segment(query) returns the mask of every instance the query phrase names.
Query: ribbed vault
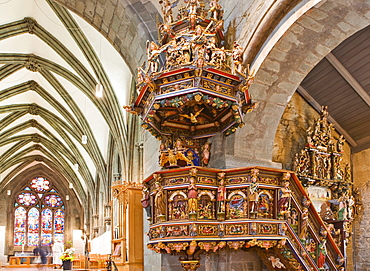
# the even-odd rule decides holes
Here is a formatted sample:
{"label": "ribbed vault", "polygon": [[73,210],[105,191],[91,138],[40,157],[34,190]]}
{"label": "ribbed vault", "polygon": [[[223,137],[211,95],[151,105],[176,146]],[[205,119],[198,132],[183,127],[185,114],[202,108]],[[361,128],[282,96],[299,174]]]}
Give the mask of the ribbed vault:
{"label": "ribbed vault", "polygon": [[[40,175],[46,172],[64,182],[63,187],[69,187],[68,183],[72,184],[77,198],[82,202],[87,202],[89,192],[101,190],[109,195],[111,174],[107,165],[112,153],[109,149],[113,146],[121,164],[119,168],[128,168],[127,160],[130,156],[126,151],[129,137],[127,132],[126,117],[121,105],[127,104],[131,85],[131,74],[119,55],[100,34],[85,22],[62,6],[52,1],[25,1],[15,0],[2,4],[0,27],[0,170],[1,177],[0,191],[8,188],[26,172]],[[96,84],[101,84],[104,90],[103,97],[98,99],[95,95]],[[98,193],[92,193],[92,201],[96,202]],[[87,143],[82,142],[82,136],[87,136]],[[120,176],[126,179],[130,174],[127,169],[127,176]]]}

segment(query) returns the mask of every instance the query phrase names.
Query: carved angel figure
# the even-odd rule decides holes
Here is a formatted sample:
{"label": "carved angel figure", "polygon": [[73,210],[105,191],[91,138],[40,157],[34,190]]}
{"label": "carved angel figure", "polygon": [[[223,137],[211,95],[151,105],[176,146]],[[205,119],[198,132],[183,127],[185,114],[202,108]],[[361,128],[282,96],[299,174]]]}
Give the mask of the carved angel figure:
{"label": "carved angel figure", "polygon": [[190,121],[193,123],[197,123],[198,122],[196,118],[197,118],[197,116],[201,113],[204,108],[201,109],[194,114],[192,113],[189,114],[191,115],[181,114],[179,115],[186,118],[191,120]]}

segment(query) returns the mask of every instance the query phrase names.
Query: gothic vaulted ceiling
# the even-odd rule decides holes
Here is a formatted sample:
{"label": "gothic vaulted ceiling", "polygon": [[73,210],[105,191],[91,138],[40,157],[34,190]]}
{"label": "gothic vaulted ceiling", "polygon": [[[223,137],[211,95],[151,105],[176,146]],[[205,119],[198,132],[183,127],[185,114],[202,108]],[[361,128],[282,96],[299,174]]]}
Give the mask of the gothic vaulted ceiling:
{"label": "gothic vaulted ceiling", "polygon": [[[1,190],[13,179],[27,170],[36,174],[51,172],[74,187],[82,202],[85,198],[88,191],[93,191],[101,182],[103,187],[107,177],[108,150],[110,142],[114,141],[118,150],[124,152],[126,134],[125,125],[125,115],[122,111],[122,105],[127,105],[131,81],[131,73],[119,54],[97,31],[79,17],[52,1],[30,0],[0,1],[0,158]],[[103,95],[100,99],[94,94],[97,83],[103,85]]]}

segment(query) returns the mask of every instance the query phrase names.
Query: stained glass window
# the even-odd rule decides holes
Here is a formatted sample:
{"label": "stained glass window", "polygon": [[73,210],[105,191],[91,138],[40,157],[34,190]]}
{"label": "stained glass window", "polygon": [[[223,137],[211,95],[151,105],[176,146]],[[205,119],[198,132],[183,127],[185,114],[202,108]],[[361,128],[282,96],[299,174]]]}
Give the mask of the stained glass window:
{"label": "stained glass window", "polygon": [[32,189],[39,192],[44,192],[50,189],[49,183],[50,183],[49,181],[43,178],[39,177],[33,179],[30,184]]}
{"label": "stained glass window", "polygon": [[54,194],[45,196],[44,201],[47,206],[52,207],[60,207],[63,203],[62,199],[57,195],[52,195]]}
{"label": "stained glass window", "polygon": [[15,211],[14,230],[14,245],[19,246],[23,246],[21,245],[25,244],[26,230],[26,219],[27,217],[25,208],[21,207],[18,207]]}
{"label": "stained glass window", "polygon": [[28,213],[28,245],[31,246],[37,246],[39,242],[39,211],[35,208],[31,208]]}
{"label": "stained glass window", "polygon": [[14,204],[14,246],[37,246],[40,242],[44,246],[50,246],[53,240],[57,240],[64,241],[64,235],[65,215],[63,210],[65,209],[64,203],[62,199],[55,188],[53,188],[51,182],[45,178],[41,177],[35,177],[17,195]]}
{"label": "stained glass window", "polygon": [[33,193],[28,193],[22,192],[22,193],[18,195],[18,201],[21,205],[30,206],[35,204],[37,199],[36,200],[36,195],[32,194]]}
{"label": "stained glass window", "polygon": [[59,241],[64,242],[64,234],[63,236],[64,230],[64,211],[59,209],[55,211],[54,216],[54,239]]}
{"label": "stained glass window", "polygon": [[49,245],[51,244],[52,234],[52,211],[49,209],[44,209],[42,212],[42,216],[41,221],[42,221],[41,240],[41,244],[44,245]]}

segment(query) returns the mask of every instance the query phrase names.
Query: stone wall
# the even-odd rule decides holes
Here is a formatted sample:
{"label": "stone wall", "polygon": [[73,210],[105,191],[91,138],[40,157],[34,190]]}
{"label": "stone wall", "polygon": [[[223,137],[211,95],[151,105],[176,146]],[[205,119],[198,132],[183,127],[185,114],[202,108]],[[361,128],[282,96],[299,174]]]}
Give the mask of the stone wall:
{"label": "stone wall", "polygon": [[306,143],[306,131],[308,127],[313,125],[315,119],[319,118],[319,113],[313,108],[297,93],[295,93],[286,107],[277,129],[274,142],[273,151],[273,156],[272,160],[276,162],[282,163],[282,167],[285,169],[291,169],[291,164],[293,155],[303,149]]}
{"label": "stone wall", "polygon": [[[159,158],[159,148],[160,142],[152,136],[146,130],[143,134],[143,142],[144,146],[143,163],[144,167],[143,170],[144,179],[151,175],[154,172],[160,170],[158,158]],[[146,248],[146,244],[149,242],[149,238],[145,233],[149,231],[149,221],[147,220],[145,212],[144,213],[144,247],[144,271],[160,271],[162,264],[162,260],[161,255],[153,251]]]}
{"label": "stone wall", "polygon": [[353,169],[353,177],[356,187],[358,187],[361,193],[362,205],[362,212],[356,220],[354,224],[353,231],[353,249],[350,253],[349,257],[353,258],[354,270],[361,271],[370,270],[369,249],[370,251],[370,181],[370,169],[368,161],[370,160],[370,149],[368,149],[352,155]]}
{"label": "stone wall", "polygon": [[359,271],[365,271],[370,270],[369,249],[370,251],[370,196],[370,184],[368,181],[361,189],[363,208],[363,213],[356,220],[354,224],[353,231],[353,250],[349,252],[349,257],[353,258],[354,270]]}
{"label": "stone wall", "polygon": [[353,169],[353,176],[355,183],[356,186],[360,188],[361,187],[366,186],[370,179],[370,169],[369,164],[365,162],[370,160],[370,149],[369,149],[356,153],[352,155]]}
{"label": "stone wall", "polygon": [[[4,266],[7,261],[7,258],[5,254],[6,238],[6,228],[7,216],[8,212],[4,211],[0,213],[0,261]],[[0,194],[0,210],[7,210],[8,208],[7,200],[9,200],[9,196],[6,195],[6,191],[3,192],[5,193]]]}
{"label": "stone wall", "polygon": [[[6,193],[6,191],[3,192],[5,193],[0,194],[0,210],[7,210],[8,208],[8,201],[11,196],[7,196]],[[0,212],[0,226],[6,226],[7,216],[7,212],[3,211],[4,212]]]}

